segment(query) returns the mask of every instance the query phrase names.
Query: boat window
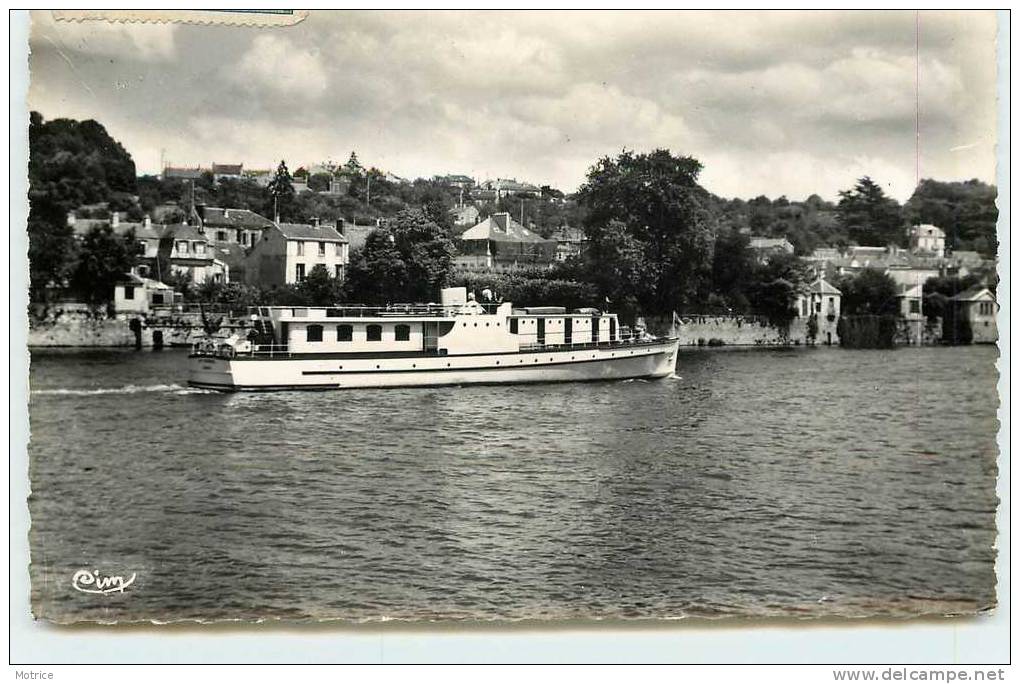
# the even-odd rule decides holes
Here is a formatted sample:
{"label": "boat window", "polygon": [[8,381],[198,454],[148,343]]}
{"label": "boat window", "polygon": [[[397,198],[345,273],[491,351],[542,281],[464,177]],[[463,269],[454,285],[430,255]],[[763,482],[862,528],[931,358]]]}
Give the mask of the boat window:
{"label": "boat window", "polygon": [[306,329],[306,342],[321,342],[323,339],[323,326],[319,325],[309,325]]}
{"label": "boat window", "polygon": [[353,326],[348,324],[342,324],[337,326],[337,342],[348,342],[353,340]]}
{"label": "boat window", "polygon": [[380,341],[382,332],[382,326],[373,324],[367,326],[367,341]]}
{"label": "boat window", "polygon": [[410,326],[403,324],[399,324],[395,326],[395,341],[410,341]]}
{"label": "boat window", "polygon": [[514,318],[510,318],[510,334],[518,334],[518,319]]}

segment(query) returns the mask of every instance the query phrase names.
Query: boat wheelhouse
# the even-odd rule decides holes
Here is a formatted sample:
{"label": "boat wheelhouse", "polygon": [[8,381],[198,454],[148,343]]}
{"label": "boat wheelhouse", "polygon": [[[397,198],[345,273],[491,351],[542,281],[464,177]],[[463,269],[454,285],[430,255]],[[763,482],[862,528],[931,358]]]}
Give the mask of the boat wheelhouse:
{"label": "boat wheelhouse", "polygon": [[225,390],[309,389],[567,381],[669,376],[674,370],[677,348],[676,338],[654,338],[643,331],[621,326],[616,315],[588,308],[569,311],[560,307],[514,307],[510,302],[483,304],[467,298],[465,288],[446,288],[440,304],[420,305],[309,307],[259,307],[252,317],[252,328],[245,338],[236,335],[223,342],[206,341],[194,346],[188,383],[193,386]]}

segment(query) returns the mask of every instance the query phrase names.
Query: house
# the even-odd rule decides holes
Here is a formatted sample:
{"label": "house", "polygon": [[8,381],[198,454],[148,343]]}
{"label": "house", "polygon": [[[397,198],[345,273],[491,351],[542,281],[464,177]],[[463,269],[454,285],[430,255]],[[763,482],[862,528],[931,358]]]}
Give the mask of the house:
{"label": "house", "polygon": [[271,182],[275,176],[275,171],[271,169],[250,169],[242,172],[243,179],[254,183],[260,187],[267,187]]}
{"label": "house", "polygon": [[260,239],[263,231],[275,225],[272,220],[247,209],[239,209],[199,206],[197,210],[202,222],[206,235],[210,242],[221,244],[235,243],[247,247],[253,247]]}
{"label": "house", "polygon": [[996,296],[985,286],[979,284],[973,286],[951,298],[950,303],[955,307],[958,318],[969,321],[972,334],[972,342],[978,344],[982,343],[993,344],[998,341],[997,326],[997,316],[998,308]]}
{"label": "house", "polygon": [[187,277],[191,282],[198,283],[210,282],[229,283],[229,266],[217,257],[206,236],[198,227],[183,223],[163,226],[159,249],[159,256],[164,259],[168,259],[173,273]]}
{"label": "house", "polygon": [[556,260],[562,262],[572,258],[580,256],[583,250],[584,244],[587,240],[585,232],[582,229],[563,225],[553,233],[552,238],[557,243],[556,256]]}
{"label": "house", "polygon": [[834,341],[838,341],[837,328],[841,310],[841,291],[822,278],[818,278],[800,292],[795,302],[795,307],[798,317],[806,319],[815,315],[818,328],[816,339],[831,345]]}
{"label": "house", "polygon": [[168,166],[163,169],[162,178],[164,180],[174,179],[189,180],[196,180],[200,178],[206,170],[199,167],[176,167]]}
{"label": "house", "polygon": [[214,182],[218,182],[223,179],[232,180],[241,180],[242,176],[243,164],[221,164],[213,162],[212,167],[212,171]]}
{"label": "house", "polygon": [[473,226],[479,221],[480,215],[478,208],[473,205],[465,205],[451,208],[449,212],[452,216],[454,226]]}
{"label": "house", "polygon": [[516,222],[505,212],[494,214],[466,231],[457,239],[458,255],[453,258],[456,268],[472,271],[510,271],[528,267],[551,267],[556,257],[557,244],[555,240],[547,240]]}
{"label": "house", "polygon": [[771,238],[756,236],[751,236],[749,248],[754,252],[756,259],[760,262],[765,262],[771,255],[784,253],[793,254],[794,248],[792,244],[785,238]]}
{"label": "house", "polygon": [[348,241],[348,247],[351,252],[361,250],[364,246],[370,233],[380,227],[379,222],[367,224],[358,224],[354,222],[349,222],[341,220],[338,224],[338,228],[341,233]]}
{"label": "house", "polygon": [[945,254],[945,232],[932,224],[912,225],[908,231],[910,248],[912,252],[929,254],[938,258],[943,258]]}
{"label": "house", "polygon": [[528,197],[541,197],[541,188],[530,183],[517,181],[516,179],[501,179],[487,180],[479,185],[480,193],[471,193],[476,198],[484,197],[488,199],[498,199],[509,196]]}
{"label": "house", "polygon": [[460,174],[451,174],[453,175],[437,176],[432,177],[434,181],[450,187],[455,187],[464,190],[469,190],[475,185],[475,181],[471,177]]}
{"label": "house", "polygon": [[923,335],[925,324],[925,317],[923,309],[923,281],[917,283],[897,284],[898,313],[900,318],[906,325],[908,344],[921,344],[923,340]]}
{"label": "house", "polygon": [[848,248],[844,255],[828,262],[827,275],[831,277],[853,275],[867,268],[879,270],[893,279],[897,285],[910,286],[922,284],[930,278],[939,276],[942,271],[942,259],[928,255],[911,253],[899,247],[863,247],[853,246]]}
{"label": "house", "polygon": [[302,282],[316,265],[323,264],[331,276],[344,279],[349,261],[349,242],[334,226],[323,224],[319,225],[280,223],[266,230],[260,240],[247,256],[245,278],[249,284],[264,286],[279,286]]}
{"label": "house", "polygon": [[153,308],[172,305],[175,301],[175,292],[171,287],[161,282],[147,278],[132,273],[126,274],[114,285],[114,307],[115,313],[143,314],[151,312]]}

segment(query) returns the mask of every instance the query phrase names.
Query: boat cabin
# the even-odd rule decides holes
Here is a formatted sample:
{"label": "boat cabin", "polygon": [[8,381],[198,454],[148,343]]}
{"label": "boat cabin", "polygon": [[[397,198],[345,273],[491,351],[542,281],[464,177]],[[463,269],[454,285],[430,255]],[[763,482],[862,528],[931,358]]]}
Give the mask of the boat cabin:
{"label": "boat cabin", "polygon": [[632,339],[630,331],[619,326],[616,314],[607,314],[594,309],[577,309],[571,312],[561,307],[536,307],[514,308],[511,303],[479,303],[467,297],[465,288],[449,288],[443,291],[443,303],[423,305],[393,305],[386,307],[341,306],[335,307],[260,307],[253,319],[253,331],[249,334],[247,343],[234,344],[235,351],[259,354],[352,354],[369,356],[417,354],[438,356],[521,352],[537,349],[617,344]]}

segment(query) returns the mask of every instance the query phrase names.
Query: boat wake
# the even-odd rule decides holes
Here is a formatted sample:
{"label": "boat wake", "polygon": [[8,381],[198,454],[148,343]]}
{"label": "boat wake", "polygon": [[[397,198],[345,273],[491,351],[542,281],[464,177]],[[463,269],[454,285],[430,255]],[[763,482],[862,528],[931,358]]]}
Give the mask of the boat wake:
{"label": "boat wake", "polygon": [[174,384],[158,384],[145,386],[133,385],[128,385],[121,387],[85,389],[77,389],[65,388],[32,390],[30,394],[37,395],[80,396],[130,394],[159,392],[171,392],[178,394],[207,393],[209,390],[196,389]]}

